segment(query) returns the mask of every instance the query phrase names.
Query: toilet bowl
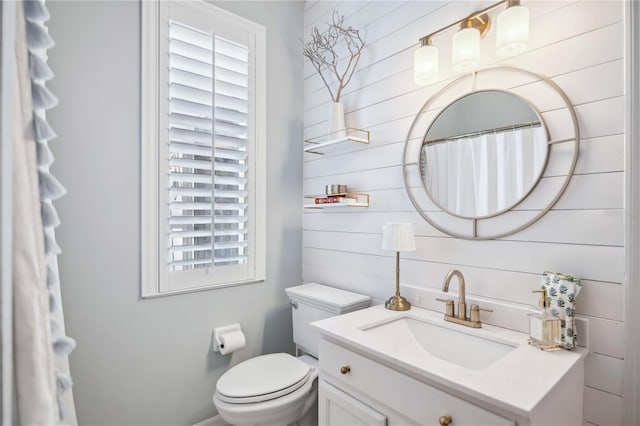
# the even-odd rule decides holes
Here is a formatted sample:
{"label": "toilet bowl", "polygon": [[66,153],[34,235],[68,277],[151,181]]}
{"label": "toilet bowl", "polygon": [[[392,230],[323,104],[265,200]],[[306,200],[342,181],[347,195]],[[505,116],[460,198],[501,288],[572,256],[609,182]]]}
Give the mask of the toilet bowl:
{"label": "toilet bowl", "polygon": [[283,425],[313,426],[317,425],[317,391],[319,335],[309,324],[314,321],[368,307],[370,303],[370,297],[313,283],[285,289],[291,301],[292,311],[293,335],[297,353],[304,352],[303,356],[295,357],[286,353],[277,353],[258,356],[245,361],[233,367],[221,376],[217,383],[213,401],[221,417],[228,423],[235,426],[256,425]]}
{"label": "toilet bowl", "polygon": [[[225,421],[233,425],[288,425],[292,424],[313,425],[315,416],[310,411],[317,410],[317,379],[318,375],[317,360],[307,355],[297,358],[285,353],[277,353],[259,356],[248,360],[233,367],[222,376],[218,382],[213,400],[220,415]],[[308,422],[300,420],[304,418],[309,418]]]}

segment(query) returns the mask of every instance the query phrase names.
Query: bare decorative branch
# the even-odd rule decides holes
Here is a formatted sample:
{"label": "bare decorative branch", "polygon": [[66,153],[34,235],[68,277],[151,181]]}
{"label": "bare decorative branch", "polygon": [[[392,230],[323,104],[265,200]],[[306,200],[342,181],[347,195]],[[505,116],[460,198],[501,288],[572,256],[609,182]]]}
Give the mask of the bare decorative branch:
{"label": "bare decorative branch", "polygon": [[[310,41],[304,44],[303,53],[321,77],[333,101],[337,103],[340,99],[344,89],[349,83],[357,67],[364,44],[358,30],[344,24],[344,16],[340,16],[336,10],[332,15],[332,23],[328,24],[328,29],[321,33],[316,26],[312,29]],[[341,41],[345,45],[349,55],[348,59],[341,60],[336,51],[336,47]],[[329,78],[330,74],[336,77],[337,83],[337,89],[333,92]]]}

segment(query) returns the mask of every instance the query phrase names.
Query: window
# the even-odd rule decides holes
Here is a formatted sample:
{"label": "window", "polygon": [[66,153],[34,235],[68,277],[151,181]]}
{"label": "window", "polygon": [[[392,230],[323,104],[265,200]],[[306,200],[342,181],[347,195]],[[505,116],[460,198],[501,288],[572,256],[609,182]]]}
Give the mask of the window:
{"label": "window", "polygon": [[266,40],[264,27],[203,2],[142,2],[142,207],[142,297],[257,281],[265,279],[265,60]]}

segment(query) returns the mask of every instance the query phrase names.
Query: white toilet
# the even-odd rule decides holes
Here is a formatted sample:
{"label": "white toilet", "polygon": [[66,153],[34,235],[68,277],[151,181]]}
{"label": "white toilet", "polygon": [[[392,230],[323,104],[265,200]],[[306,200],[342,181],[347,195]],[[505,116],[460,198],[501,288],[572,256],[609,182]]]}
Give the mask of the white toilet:
{"label": "white toilet", "polygon": [[258,356],[234,366],[221,376],[217,383],[213,401],[221,417],[228,423],[239,426],[248,425],[317,425],[317,391],[319,334],[308,324],[314,321],[368,307],[370,303],[370,297],[313,283],[285,289],[292,307],[293,336],[297,352],[305,355],[295,357],[286,353],[277,353]]}

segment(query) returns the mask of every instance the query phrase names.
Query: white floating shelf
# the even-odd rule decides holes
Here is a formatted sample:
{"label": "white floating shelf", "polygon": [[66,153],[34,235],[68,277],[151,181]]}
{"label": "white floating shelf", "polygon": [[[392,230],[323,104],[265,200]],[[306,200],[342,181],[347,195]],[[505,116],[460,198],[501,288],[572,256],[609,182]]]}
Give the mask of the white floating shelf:
{"label": "white floating shelf", "polygon": [[[340,194],[334,194],[330,195],[331,197],[335,196],[339,196],[356,200],[350,203],[340,202],[329,203],[315,204],[307,204],[303,205],[303,209],[320,209],[329,208],[352,207],[369,207],[370,199],[369,194],[352,192]],[[305,198],[312,199],[329,197],[329,195],[323,195],[313,195],[305,196]]]}
{"label": "white floating shelf", "polygon": [[369,144],[370,140],[370,134],[367,130],[351,128],[345,129],[346,135],[337,135],[338,131],[332,135],[313,138],[304,141],[304,151],[306,152],[323,155],[321,151],[331,146],[347,142],[352,142],[364,144]]}
{"label": "white floating shelf", "polygon": [[304,208],[309,209],[321,209],[328,208],[349,207],[366,207],[370,206],[366,203],[355,203],[351,204],[341,203],[325,203],[327,204],[315,205],[304,205]]}

